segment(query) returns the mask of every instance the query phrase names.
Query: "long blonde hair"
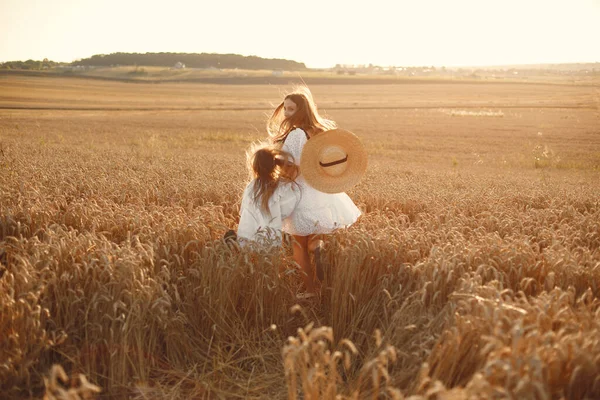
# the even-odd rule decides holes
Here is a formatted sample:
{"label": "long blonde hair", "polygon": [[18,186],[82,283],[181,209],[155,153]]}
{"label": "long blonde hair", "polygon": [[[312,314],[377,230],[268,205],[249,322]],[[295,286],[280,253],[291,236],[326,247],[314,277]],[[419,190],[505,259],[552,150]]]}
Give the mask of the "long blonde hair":
{"label": "long blonde hair", "polygon": [[272,143],[280,143],[284,142],[290,132],[296,128],[300,128],[310,135],[314,135],[324,131],[336,128],[336,123],[333,121],[320,116],[310,90],[305,86],[298,86],[290,93],[285,96],[284,101],[288,99],[295,103],[297,107],[296,112],[290,118],[285,118],[283,111],[285,106],[283,101],[277,106],[267,122],[267,130],[271,139]]}
{"label": "long blonde hair", "polygon": [[298,167],[294,162],[293,157],[288,153],[275,147],[259,144],[252,147],[247,154],[248,168],[250,172],[250,176],[254,181],[252,192],[252,199],[259,207],[264,212],[270,216],[269,200],[277,188],[280,183],[293,183],[298,175],[299,171]]}

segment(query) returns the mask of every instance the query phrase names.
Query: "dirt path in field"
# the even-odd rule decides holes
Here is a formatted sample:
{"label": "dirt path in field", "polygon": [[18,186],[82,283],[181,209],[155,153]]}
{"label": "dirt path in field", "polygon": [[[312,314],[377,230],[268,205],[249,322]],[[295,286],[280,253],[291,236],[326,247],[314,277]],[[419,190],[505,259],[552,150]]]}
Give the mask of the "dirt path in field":
{"label": "dirt path in field", "polygon": [[[121,82],[71,78],[10,75],[0,75],[0,110],[93,111],[115,112],[218,111],[253,111],[264,112],[272,110],[289,87],[288,82],[281,81],[277,84],[221,84],[160,83],[138,82],[134,85]],[[477,82],[414,82],[401,84],[350,84],[342,85],[331,82],[324,85],[316,84],[311,87],[320,108],[329,111],[348,110],[377,111],[444,109],[563,109],[600,110],[600,90],[593,86],[521,83]]]}
{"label": "dirt path in field", "polygon": [[[489,105],[482,104],[480,105],[466,104],[438,104],[440,105],[416,106],[387,106],[379,107],[360,106],[344,107],[327,107],[328,110],[381,110],[432,109],[454,108],[471,109],[493,108],[496,109],[585,109],[592,110],[598,107],[591,105],[506,105],[499,104]],[[0,106],[0,110],[36,110],[77,111],[176,111],[269,111],[271,108],[259,107],[191,107],[167,108],[163,107],[153,108],[137,107],[118,108],[106,107],[56,107]]]}
{"label": "dirt path in field", "polygon": [[124,76],[98,75],[91,72],[60,73],[49,71],[0,70],[0,77],[34,77],[48,79],[67,80],[89,80],[133,84],[151,84],[155,85],[168,84],[187,84],[244,85],[290,85],[305,84],[309,86],[316,85],[386,85],[437,84],[451,85],[474,84],[481,84],[512,85],[510,84],[573,86],[593,86],[600,87],[600,83],[577,77],[578,81],[571,77],[567,79],[563,77],[534,76],[526,78],[511,78],[497,79],[484,76],[476,78],[467,77],[435,76],[414,77],[398,76],[299,76],[207,76],[178,78],[152,77],[143,77],[139,78]]}

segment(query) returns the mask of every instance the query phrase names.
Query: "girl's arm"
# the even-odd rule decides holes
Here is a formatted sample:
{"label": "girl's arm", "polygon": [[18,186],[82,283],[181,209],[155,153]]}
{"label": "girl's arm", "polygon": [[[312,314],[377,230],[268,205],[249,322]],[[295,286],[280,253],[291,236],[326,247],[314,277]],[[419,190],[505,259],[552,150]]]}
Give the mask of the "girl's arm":
{"label": "girl's arm", "polygon": [[259,211],[256,205],[251,198],[252,183],[249,183],[244,192],[242,198],[240,210],[240,218],[237,233],[238,237],[241,237],[252,240],[255,238],[256,233],[260,226],[261,222],[258,217]]}
{"label": "girl's arm", "polygon": [[278,194],[279,202],[279,206],[282,220],[289,217],[293,212],[299,201],[301,196],[300,191],[293,183],[288,183],[283,185],[278,188],[279,192]]}

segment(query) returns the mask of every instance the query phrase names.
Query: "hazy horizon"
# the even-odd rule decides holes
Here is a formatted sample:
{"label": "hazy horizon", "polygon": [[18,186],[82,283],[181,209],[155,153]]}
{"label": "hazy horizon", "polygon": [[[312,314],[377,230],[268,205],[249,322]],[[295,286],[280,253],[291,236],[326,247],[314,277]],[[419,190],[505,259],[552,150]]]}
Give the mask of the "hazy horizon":
{"label": "hazy horizon", "polygon": [[[372,63],[348,64],[337,63],[330,66],[320,67],[314,67],[306,66],[310,69],[327,69],[336,67],[337,65],[350,66],[355,66],[355,67],[372,65],[375,67],[405,67],[409,68],[414,67],[428,67],[432,66],[436,68],[446,67],[449,68],[496,68],[519,67],[537,67],[546,66],[567,65],[578,64],[576,65],[596,64],[600,64],[600,61],[575,61],[571,62],[553,62],[541,63],[503,64],[489,65],[485,64],[463,65],[433,65],[429,64],[425,65],[410,65],[406,64],[402,65],[380,65]],[[23,59],[14,59],[6,60],[0,59],[0,63],[11,62],[24,62],[28,60],[39,61],[43,61],[43,59],[29,58]],[[90,58],[95,55],[101,55],[99,54],[93,54],[88,56],[69,61],[49,59],[47,60],[60,63],[71,63],[76,61]],[[252,57],[267,58],[256,54],[235,54],[237,55],[247,57]],[[163,51],[161,52],[146,52],[149,53],[174,53],[176,52]],[[122,53],[139,54],[146,54],[139,52],[124,52]],[[197,54],[208,53],[206,52],[200,52],[196,53],[186,53],[189,54]],[[107,55],[117,53],[119,52],[112,52],[110,53],[103,53]],[[214,54],[233,54],[231,53],[211,53]],[[303,61],[295,60],[288,60],[301,63]],[[183,52],[178,52],[178,54],[187,54]],[[275,58],[268,58],[271,59],[277,59]]]}
{"label": "hazy horizon", "polygon": [[600,0],[576,0],[569,2],[532,0],[524,3],[514,0],[498,3],[489,1],[459,0],[451,3],[439,0],[421,2],[374,0],[350,7],[343,1],[304,0],[301,8],[293,3],[265,0],[250,3],[235,1],[226,4],[175,0],[166,7],[139,0],[132,0],[122,4],[116,0],[108,0],[102,3],[85,0],[57,0],[51,3],[38,0],[4,0],[0,6],[0,33],[4,39],[0,43],[0,62],[45,58],[59,62],[70,62],[97,54],[162,52],[234,54],[291,60],[303,63],[309,68],[330,68],[338,64],[393,66],[433,66],[462,67],[580,63],[600,63],[600,47],[596,42],[600,35]]}

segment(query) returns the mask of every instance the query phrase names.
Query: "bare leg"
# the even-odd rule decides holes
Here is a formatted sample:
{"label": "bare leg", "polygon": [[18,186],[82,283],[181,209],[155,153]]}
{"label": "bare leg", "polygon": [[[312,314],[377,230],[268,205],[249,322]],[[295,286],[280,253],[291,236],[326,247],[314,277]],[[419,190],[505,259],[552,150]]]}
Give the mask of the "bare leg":
{"label": "bare leg", "polygon": [[293,252],[293,257],[296,263],[300,266],[307,292],[312,293],[316,292],[315,287],[314,270],[311,265],[308,250],[308,236],[298,236],[294,235]]}

